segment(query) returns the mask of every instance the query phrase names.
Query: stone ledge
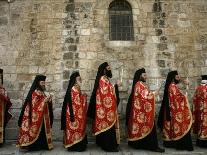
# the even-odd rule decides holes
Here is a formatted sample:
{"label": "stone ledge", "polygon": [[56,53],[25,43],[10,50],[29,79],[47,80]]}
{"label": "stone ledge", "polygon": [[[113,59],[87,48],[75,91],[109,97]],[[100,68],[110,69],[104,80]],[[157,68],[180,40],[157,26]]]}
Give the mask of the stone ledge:
{"label": "stone ledge", "polygon": [[[108,153],[103,151],[98,147],[95,144],[91,143],[88,144],[88,149],[84,152],[69,152],[63,147],[62,143],[54,143],[54,149],[50,151],[39,151],[27,152],[24,150],[20,150],[15,146],[15,142],[10,142],[6,144],[1,148],[0,155],[43,155],[64,155],[68,154],[77,155],[158,155],[161,153],[150,152],[152,151],[140,150],[136,150],[128,147],[126,143],[122,143],[120,146],[120,151],[115,153]],[[166,149],[166,152],[161,154],[166,155],[203,155],[207,154],[207,149],[201,149],[203,148],[194,147],[195,150],[191,152],[187,151],[179,151],[172,149]]]}

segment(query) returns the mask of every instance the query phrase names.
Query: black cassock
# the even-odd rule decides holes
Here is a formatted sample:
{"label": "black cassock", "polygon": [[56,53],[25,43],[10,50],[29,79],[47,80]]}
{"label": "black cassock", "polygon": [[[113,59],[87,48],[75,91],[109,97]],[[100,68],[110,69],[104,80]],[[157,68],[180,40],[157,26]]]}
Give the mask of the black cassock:
{"label": "black cassock", "polygon": [[154,150],[156,150],[158,147],[158,141],[157,136],[156,127],[155,124],[151,132],[151,133],[144,138],[136,141],[128,141],[128,145],[132,147],[132,148],[139,149]]}
{"label": "black cassock", "polygon": [[196,145],[200,147],[207,148],[207,140],[203,140],[197,139],[196,144]]}
{"label": "black cassock", "polygon": [[184,137],[178,140],[174,141],[164,141],[163,144],[164,146],[170,148],[174,148],[178,150],[186,150],[191,151],[195,150],[193,148],[191,135],[190,132],[192,131],[189,131]]}

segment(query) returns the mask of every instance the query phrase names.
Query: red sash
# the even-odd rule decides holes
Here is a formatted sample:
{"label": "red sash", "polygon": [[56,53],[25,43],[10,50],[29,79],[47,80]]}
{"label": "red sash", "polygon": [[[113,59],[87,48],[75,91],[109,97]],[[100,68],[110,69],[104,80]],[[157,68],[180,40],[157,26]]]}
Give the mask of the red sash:
{"label": "red sash", "polygon": [[207,140],[207,85],[202,85],[198,86],[194,95],[193,100],[193,116],[194,120],[193,125],[193,131],[196,135],[197,133],[198,138],[202,140]]}
{"label": "red sash", "polygon": [[[118,128],[116,129],[119,130],[117,107],[117,103],[116,99],[115,90],[113,86],[108,79],[104,76],[102,76],[99,82],[99,86],[96,93],[96,114],[95,119],[93,122],[93,134],[96,135],[97,135],[108,130],[113,127],[114,124],[117,124],[114,126]],[[118,144],[120,139],[118,136],[117,138]],[[118,134],[118,131],[117,132]]]}
{"label": "red sash", "polygon": [[45,102],[46,97],[42,92],[35,90],[32,94],[32,118],[30,121],[29,114],[29,105],[28,103],[25,109],[22,121],[22,125],[20,129],[19,130],[19,135],[17,141],[17,146],[21,147],[28,146],[34,143],[38,138],[41,130],[42,124],[43,122],[45,126],[45,131],[48,147],[50,149],[54,148],[53,147],[52,140],[52,135],[50,121],[49,113],[48,104],[51,104]]}
{"label": "red sash", "polygon": [[[66,117],[66,129],[64,132],[64,144],[65,148],[67,148],[83,140],[85,136],[86,126],[86,121],[87,115],[86,117],[87,109],[87,101],[86,96],[82,95],[81,92],[78,87],[74,86],[73,85],[71,92],[72,100],[72,104],[75,121],[73,122],[70,121],[70,116],[69,107],[67,104]],[[68,95],[70,95],[69,93]]]}
{"label": "red sash", "polygon": [[138,81],[135,86],[134,88],[134,92],[132,100],[132,104],[129,121],[128,128],[128,140],[130,141],[134,141],[145,138],[152,130],[154,125],[155,109],[155,100],[154,93],[153,95],[150,91],[142,82]]}
{"label": "red sash", "polygon": [[[4,88],[2,87],[0,87],[0,144],[3,143],[4,134],[4,130],[5,126],[3,125],[7,125],[5,123],[7,123],[12,116],[9,111],[5,112],[5,110],[10,108],[12,105],[8,96],[6,96],[6,92]],[[5,122],[5,118],[8,121],[6,122]],[[6,113],[6,117],[5,115]]]}
{"label": "red sash", "polygon": [[189,131],[191,129],[192,123],[192,114],[186,96],[182,94],[175,83],[171,83],[169,87],[169,100],[170,112],[171,120],[169,121],[165,120],[164,122],[163,137],[165,141],[178,140],[185,136]]}

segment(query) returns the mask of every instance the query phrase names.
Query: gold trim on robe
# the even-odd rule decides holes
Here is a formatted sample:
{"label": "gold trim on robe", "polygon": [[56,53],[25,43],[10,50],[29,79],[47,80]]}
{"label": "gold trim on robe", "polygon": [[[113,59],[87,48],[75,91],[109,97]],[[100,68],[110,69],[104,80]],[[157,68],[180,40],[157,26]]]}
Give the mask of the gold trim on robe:
{"label": "gold trim on robe", "polygon": [[193,97],[193,133],[196,134],[198,139],[203,140],[207,140],[207,84],[202,84],[198,86],[195,93]]}
{"label": "gold trim on robe", "polygon": [[75,86],[73,86],[71,92],[71,94],[66,94],[72,96],[72,104],[74,116],[74,122],[71,122],[70,119],[70,112],[68,104],[67,103],[66,118],[66,128],[64,131],[64,147],[67,148],[72,146],[78,143],[84,139],[86,130],[87,106],[87,100],[85,95],[81,94],[79,87]]}
{"label": "gold trim on robe", "polygon": [[29,105],[28,103],[25,109],[22,121],[22,125],[19,129],[19,135],[17,141],[17,147],[23,147],[28,146],[34,143],[39,137],[40,132],[42,127],[42,123],[44,123],[45,127],[45,132],[48,145],[48,148],[51,149],[53,148],[52,141],[52,137],[49,113],[48,104],[51,104],[46,102],[45,103],[46,96],[41,92],[37,90],[35,90],[32,94],[32,116],[30,121],[29,114]]}
{"label": "gold trim on robe", "polygon": [[165,141],[178,140],[182,138],[190,131],[192,124],[192,115],[188,101],[186,96],[182,94],[175,83],[171,83],[169,87],[169,99],[170,113],[171,119],[170,121],[164,120],[163,137],[163,138]]}
{"label": "gold trim on robe", "polygon": [[[4,133],[5,135],[4,131],[6,123],[10,120],[12,116],[10,112],[9,113],[9,109],[12,105],[12,103],[10,101],[9,97],[8,97],[5,89],[1,86],[0,87],[0,143],[1,145],[4,141]],[[8,111],[5,110],[7,109]]]}
{"label": "gold trim on robe", "polygon": [[135,86],[134,89],[135,89],[134,92],[132,100],[132,108],[131,108],[129,121],[128,128],[128,141],[136,141],[144,138],[151,133],[152,130],[154,126],[155,112],[155,98],[153,93],[151,92],[150,91],[146,85],[140,81],[138,81]]}
{"label": "gold trim on robe", "polygon": [[[96,114],[95,119],[93,122],[93,124],[92,131],[94,135],[97,135],[108,130],[113,127],[114,124],[115,126],[117,131],[119,127],[117,123],[119,123],[118,122],[117,101],[114,87],[107,78],[108,77],[103,76],[100,78],[99,85],[99,86],[96,93]],[[119,144],[120,136],[119,132],[116,132],[118,142]]]}

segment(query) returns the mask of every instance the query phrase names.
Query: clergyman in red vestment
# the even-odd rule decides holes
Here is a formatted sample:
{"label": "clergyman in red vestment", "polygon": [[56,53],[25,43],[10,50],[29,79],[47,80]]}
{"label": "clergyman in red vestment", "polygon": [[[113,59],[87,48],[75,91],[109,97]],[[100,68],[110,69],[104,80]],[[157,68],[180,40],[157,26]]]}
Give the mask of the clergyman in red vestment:
{"label": "clergyman in red vestment", "polygon": [[0,145],[1,147],[5,140],[5,128],[8,122],[12,116],[10,112],[9,111],[9,110],[12,105],[12,104],[9,97],[8,96],[6,91],[4,87],[3,86],[3,69],[0,69]]}
{"label": "clergyman in red vestment", "polygon": [[144,68],[143,68],[136,71],[134,77],[133,81],[132,90],[128,100],[126,111],[126,123],[128,131],[128,145],[136,149],[144,149],[153,151],[158,152],[163,152],[166,151],[158,146],[158,142],[155,121],[155,96],[158,92],[157,91],[153,93],[149,89],[146,84],[147,76],[147,75]]}
{"label": "clergyman in red vestment", "polygon": [[108,152],[117,152],[118,150],[118,146],[120,142],[119,123],[117,107],[118,107],[119,100],[118,85],[120,85],[120,83],[118,84],[112,85],[110,81],[110,78],[112,78],[112,73],[110,67],[107,62],[105,62],[99,66],[94,86],[92,94],[90,100],[90,102],[87,114],[88,116],[89,117],[93,119],[92,131],[95,136],[96,136],[96,144],[102,148],[104,150]]}
{"label": "clergyman in red vestment", "polygon": [[197,136],[197,140],[196,142],[197,146],[203,147],[207,148],[207,75],[202,75],[202,79],[201,83],[196,89],[195,93],[193,97],[193,116],[194,120],[193,125],[193,131]]}
{"label": "clergyman in red vestment", "polygon": [[67,147],[68,151],[77,151],[79,152],[84,151],[85,151],[87,146],[86,124],[87,116],[87,98],[86,94],[82,94],[81,87],[82,80],[81,79],[79,72],[75,72],[71,74],[67,90],[64,99],[61,116],[61,129],[64,130],[64,138],[63,142],[66,149]]}
{"label": "clergyman in red vestment", "polygon": [[[180,76],[179,76],[177,71],[172,71],[168,73],[167,78],[165,84],[164,93],[161,107],[158,118],[158,127],[161,129],[163,137],[165,147],[170,147],[175,148],[178,150],[185,150],[192,151],[193,149],[192,141],[191,137],[192,117],[192,115],[190,107],[188,103],[187,96],[182,93],[177,84],[180,82]],[[188,84],[185,81],[184,84]]]}
{"label": "clergyman in red vestment", "polygon": [[45,92],[45,82],[46,76],[42,75],[36,75],[35,79],[25,100],[19,119],[18,123],[19,129],[19,133],[17,141],[17,147],[24,149],[24,148],[32,151],[37,150],[49,150],[53,148],[52,139],[52,129],[53,117],[52,104],[52,100],[51,95],[47,95]]}

